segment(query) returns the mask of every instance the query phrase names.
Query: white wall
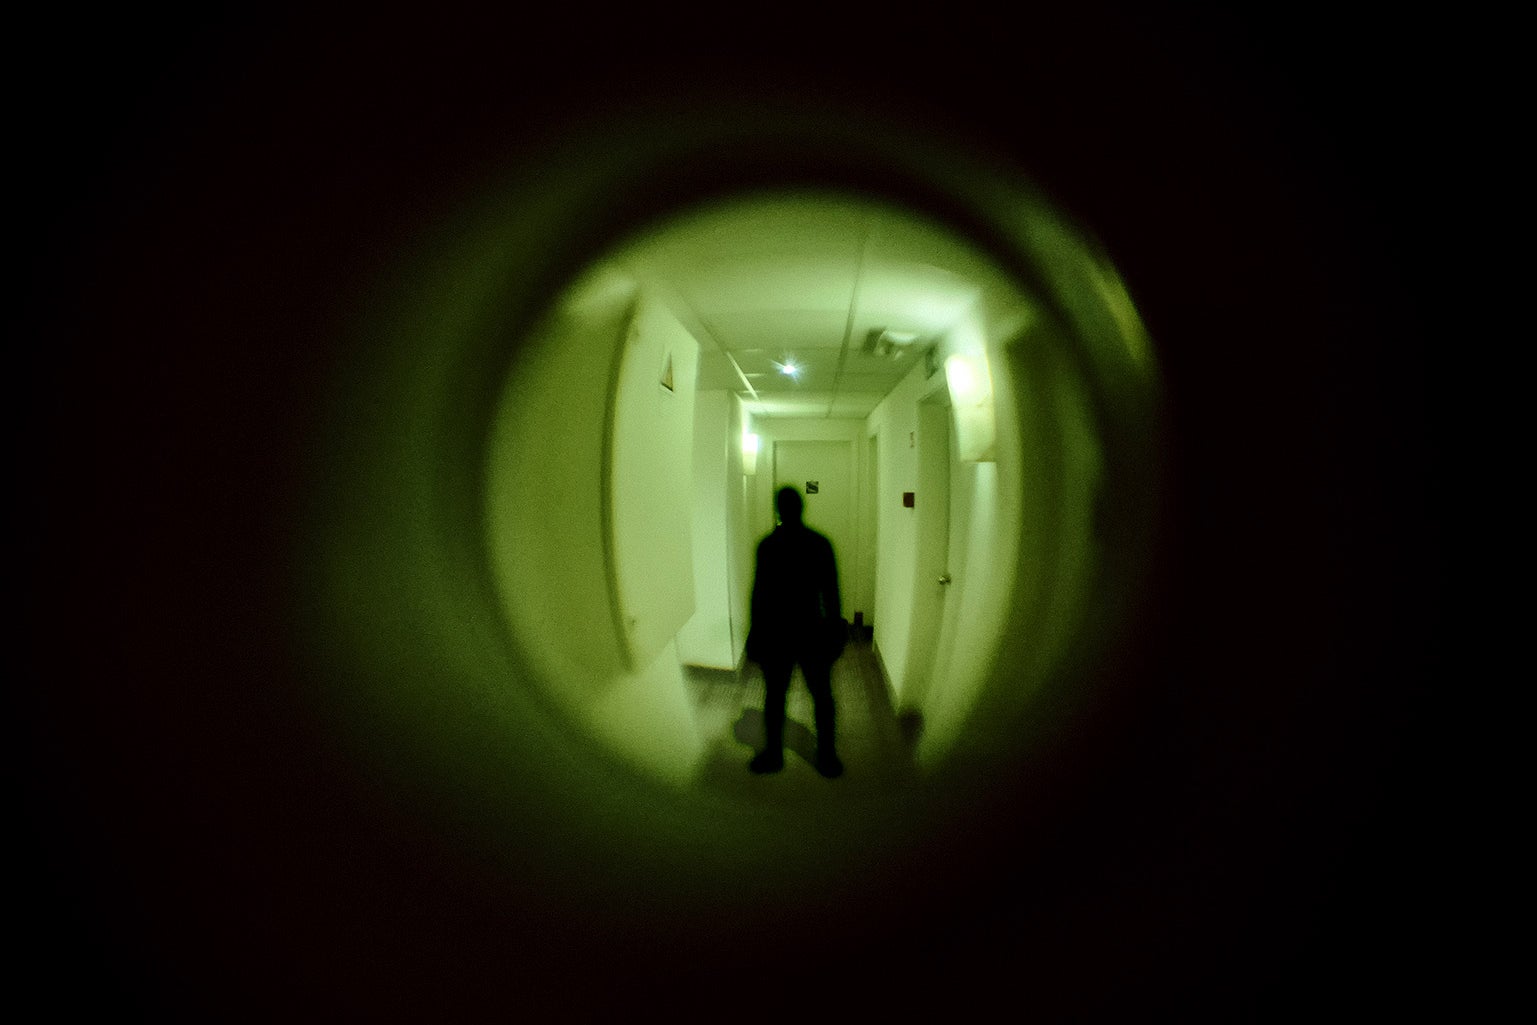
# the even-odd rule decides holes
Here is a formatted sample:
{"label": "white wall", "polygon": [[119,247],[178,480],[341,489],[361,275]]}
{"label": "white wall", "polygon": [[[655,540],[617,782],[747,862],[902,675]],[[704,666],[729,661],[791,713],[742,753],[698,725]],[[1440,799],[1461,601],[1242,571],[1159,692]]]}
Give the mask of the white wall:
{"label": "white wall", "polygon": [[906,675],[902,691],[903,705],[924,708],[937,671],[943,671],[944,658],[940,650],[947,610],[955,609],[958,586],[940,584],[941,577],[950,576],[951,488],[950,473],[952,444],[955,433],[942,375],[927,382],[930,389],[919,402],[917,412],[917,483],[914,511],[915,525],[914,570]]}
{"label": "white wall", "polygon": [[[653,775],[679,783],[688,780],[704,747],[697,734],[672,635],[694,613],[690,518],[694,340],[662,309],[648,306],[631,279],[604,270],[584,278],[536,334],[517,373],[509,375],[488,448],[486,507],[490,559],[510,626],[546,694],[614,755]],[[661,395],[659,354],[670,346],[674,354],[675,391]]]}
{"label": "white wall", "polygon": [[[949,443],[949,508],[948,571],[952,577],[933,663],[932,684],[920,695],[924,729],[918,753],[919,764],[936,764],[961,738],[972,710],[998,669],[994,659],[1011,606],[1021,537],[1040,528],[1023,518],[1020,432],[1009,348],[1021,340],[1030,318],[1019,306],[989,306],[985,301],[959,322],[941,343],[938,362],[955,353],[963,354],[986,375],[981,392],[991,394],[995,425],[964,422],[977,411],[955,407]],[[1036,487],[1044,492],[1045,479],[1037,473]]]}
{"label": "white wall", "polygon": [[[1064,409],[1036,409],[1025,432],[1016,412],[1017,374],[1026,364],[1012,348],[1030,343],[1029,319],[1021,308],[978,308],[941,343],[933,377],[922,363],[874,410],[868,421],[868,433],[879,436],[879,549],[877,553],[880,619],[875,625],[875,645],[900,711],[916,710],[923,716],[924,730],[917,754],[920,764],[932,766],[943,759],[965,732],[973,709],[997,674],[994,656],[1014,604],[1013,591],[1022,565],[1036,574],[1032,589],[1042,621],[1050,617],[1052,568],[1021,558],[1022,542],[1044,559],[1061,538],[1055,518],[1060,462],[1051,425]],[[985,461],[962,459],[961,435],[952,421],[949,436],[949,525],[947,567],[953,581],[944,597],[943,614],[932,659],[914,647],[916,615],[922,615],[916,588],[928,582],[918,579],[920,531],[919,510],[902,507],[901,493],[917,489],[920,472],[919,401],[943,381],[943,358],[954,351],[986,358],[997,420],[994,444],[980,449],[996,457]],[[1048,382],[1041,393],[1056,396],[1055,382]],[[1043,449],[1053,453],[1047,462],[1040,457]],[[1036,454],[1027,464],[1025,447]],[[1027,488],[1037,500],[1026,504]]]}
{"label": "white wall", "polygon": [[[626,668],[626,655],[615,614],[605,540],[603,475],[609,382],[638,293],[633,282],[619,275],[595,276],[565,302],[546,323],[520,371],[510,376],[493,428],[487,470],[487,512],[491,560],[511,622],[550,677],[573,683],[585,679],[594,691]],[[598,425],[587,431],[570,427],[583,424]]]}
{"label": "white wall", "polygon": [[1068,649],[1083,614],[1102,557],[1093,535],[1093,508],[1104,470],[1100,445],[1090,409],[1087,387],[1066,343],[1044,323],[1025,334],[1007,352],[1020,392],[1020,425],[1021,523],[1015,555],[1019,569],[1014,597],[1016,620],[1031,642],[1023,663],[1014,667],[1022,679],[1045,680]]}
{"label": "white wall", "polygon": [[879,592],[874,601],[880,610],[880,620],[874,624],[874,647],[886,672],[899,710],[913,680],[908,661],[917,560],[917,510],[902,506],[902,493],[917,490],[918,470],[917,434],[918,404],[930,378],[921,359],[896,388],[882,401],[866,420],[864,434],[878,436],[878,454],[876,510],[878,543],[876,580]]}
{"label": "white wall", "polygon": [[727,487],[727,535],[730,563],[729,587],[731,607],[732,641],[732,666],[739,666],[744,658],[746,637],[750,624],[750,599],[757,539],[751,530],[749,505],[754,479],[745,475],[740,440],[744,433],[755,432],[756,427],[740,398],[734,395],[729,399]]}
{"label": "white wall", "polygon": [[694,442],[693,516],[695,613],[677,634],[678,657],[686,664],[733,670],[738,664],[745,644],[747,591],[750,586],[750,550],[745,574],[743,567],[743,538],[746,533],[746,493],[743,480],[741,443],[743,412],[739,398],[725,390],[697,393]]}
{"label": "white wall", "polygon": [[1009,609],[1020,530],[1017,463],[1003,466],[998,462],[964,462],[959,459],[952,433],[950,501],[949,569],[952,579],[934,665],[934,685],[929,688],[922,708],[925,726],[918,754],[920,763],[935,761],[961,737],[968,714],[995,668],[992,656]]}
{"label": "white wall", "polygon": [[928,768],[944,761],[985,757],[978,753],[1019,747],[1022,732],[1057,713],[1038,704],[1025,716],[1046,687],[1072,675],[1073,646],[1084,622],[1097,611],[1091,602],[1104,556],[1094,536],[1093,511],[1103,472],[1101,448],[1080,366],[1059,331],[1043,320],[1021,325],[1006,344],[990,349],[997,400],[999,461],[957,464],[952,470],[955,523],[950,544],[957,549],[957,601],[940,651],[946,667],[921,705],[926,727],[916,756]]}
{"label": "white wall", "polygon": [[693,444],[693,471],[691,505],[693,548],[694,613],[677,634],[678,657],[687,664],[725,668],[733,667],[728,534],[727,450],[729,439],[730,395],[723,391],[704,391],[696,394]]}
{"label": "white wall", "polygon": [[663,305],[642,293],[630,322],[613,390],[606,474],[610,555],[620,625],[630,671],[649,665],[695,613],[692,541],[695,385],[699,350],[697,341]]}

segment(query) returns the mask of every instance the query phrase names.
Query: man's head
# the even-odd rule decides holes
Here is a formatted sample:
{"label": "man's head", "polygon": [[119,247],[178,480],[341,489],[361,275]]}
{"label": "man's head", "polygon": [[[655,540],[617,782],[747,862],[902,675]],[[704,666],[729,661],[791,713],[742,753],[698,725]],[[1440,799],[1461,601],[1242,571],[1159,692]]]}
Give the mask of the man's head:
{"label": "man's head", "polygon": [[784,486],[776,493],[776,508],[780,522],[786,524],[797,524],[801,522],[803,509],[803,501],[799,492],[792,486]]}

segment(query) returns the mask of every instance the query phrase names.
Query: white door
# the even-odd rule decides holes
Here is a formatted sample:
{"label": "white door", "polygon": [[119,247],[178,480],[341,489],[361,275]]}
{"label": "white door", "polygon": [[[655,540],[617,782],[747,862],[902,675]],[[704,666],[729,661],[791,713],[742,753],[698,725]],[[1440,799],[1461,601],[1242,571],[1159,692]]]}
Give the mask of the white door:
{"label": "white door", "polygon": [[855,582],[858,578],[855,542],[855,518],[856,504],[853,441],[779,441],[774,446],[774,493],[785,485],[793,485],[805,497],[804,520],[807,526],[827,536],[832,543],[838,569],[840,593],[845,617],[852,618]]}
{"label": "white door", "polygon": [[942,636],[949,576],[948,568],[950,503],[949,416],[942,388],[936,399],[925,399],[918,404],[918,467],[914,507],[916,518],[916,568],[907,664],[909,684],[903,688],[903,706],[921,709],[932,691],[936,652]]}
{"label": "white door", "polygon": [[879,491],[879,435],[870,435],[867,442],[867,471],[865,477],[864,519],[866,534],[862,547],[864,567],[863,586],[865,627],[873,630],[877,612],[876,601],[879,591],[878,586],[879,518],[878,513]]}

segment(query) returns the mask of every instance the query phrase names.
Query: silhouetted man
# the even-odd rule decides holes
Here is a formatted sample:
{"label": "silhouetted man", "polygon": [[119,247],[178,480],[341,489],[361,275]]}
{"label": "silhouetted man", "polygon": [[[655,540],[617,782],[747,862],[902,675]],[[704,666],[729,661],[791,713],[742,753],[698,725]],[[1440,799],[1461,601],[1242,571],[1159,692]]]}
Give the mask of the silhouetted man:
{"label": "silhouetted man", "polygon": [[779,526],[758,544],[747,655],[761,665],[765,681],[765,747],[748,763],[754,773],[771,773],[782,769],[786,697],[794,665],[800,663],[815,704],[816,766],[821,774],[832,779],[844,771],[835,749],[835,711],[830,685],[831,666],[841,650],[843,624],[835,558],[829,539],[802,524],[803,501],[794,487],[783,487],[775,495]]}

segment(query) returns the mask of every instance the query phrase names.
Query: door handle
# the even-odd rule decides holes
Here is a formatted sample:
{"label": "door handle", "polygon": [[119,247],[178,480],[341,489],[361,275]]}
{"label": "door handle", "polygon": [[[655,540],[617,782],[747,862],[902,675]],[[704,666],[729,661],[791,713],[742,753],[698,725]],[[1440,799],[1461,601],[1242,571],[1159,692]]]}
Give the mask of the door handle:
{"label": "door handle", "polygon": [[952,579],[950,573],[943,573],[938,579],[938,583],[942,585],[947,585],[951,583]]}

